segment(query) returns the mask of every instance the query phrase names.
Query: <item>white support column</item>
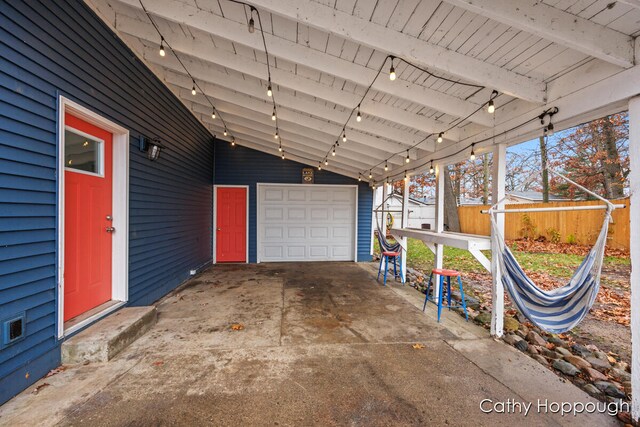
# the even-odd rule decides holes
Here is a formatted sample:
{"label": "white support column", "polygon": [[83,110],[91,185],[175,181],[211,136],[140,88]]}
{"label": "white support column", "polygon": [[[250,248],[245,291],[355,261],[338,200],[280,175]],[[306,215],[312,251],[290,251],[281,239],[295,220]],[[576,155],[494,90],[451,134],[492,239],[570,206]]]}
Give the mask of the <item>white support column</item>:
{"label": "white support column", "polygon": [[[632,410],[632,418],[636,421],[640,420],[640,223],[636,220],[630,220],[630,243],[631,277],[630,283],[631,293],[631,330],[632,352],[631,356]],[[640,97],[635,97],[629,101],[629,144],[630,170],[630,218],[638,218],[640,214]]]}
{"label": "white support column", "polygon": [[[492,237],[492,254],[491,261],[492,283],[492,306],[491,335],[497,337],[501,337],[503,333],[504,299],[504,291],[499,264],[495,255],[498,250]],[[505,197],[506,173],[506,144],[500,144],[494,147],[493,154],[492,189],[492,204]],[[499,231],[504,235],[504,214],[497,214],[497,223]]]}
{"label": "white support column", "polygon": [[[403,194],[402,211],[401,228],[408,228],[409,202],[409,179],[405,179],[407,180],[403,180]],[[401,269],[402,277],[407,278],[407,268],[408,246],[408,240],[406,237],[402,237],[399,242],[404,250],[401,260]]]}
{"label": "white support column", "polygon": [[[444,185],[445,181],[441,173],[447,173],[447,167],[442,165],[436,165],[436,201],[435,224],[435,231],[439,233],[444,232]],[[444,245],[440,244],[435,244],[435,257],[434,268],[442,269],[443,265]],[[433,277],[434,282],[433,293],[434,299],[437,301],[440,297],[438,284],[440,279],[438,275]]]}

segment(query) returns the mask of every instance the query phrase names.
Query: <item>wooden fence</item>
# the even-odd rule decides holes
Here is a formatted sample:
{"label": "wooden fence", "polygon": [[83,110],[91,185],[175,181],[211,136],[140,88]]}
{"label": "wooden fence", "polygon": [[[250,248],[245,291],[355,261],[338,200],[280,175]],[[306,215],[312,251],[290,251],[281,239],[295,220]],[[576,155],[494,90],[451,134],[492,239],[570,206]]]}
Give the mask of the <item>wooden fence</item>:
{"label": "wooden fence", "polygon": [[[559,242],[567,243],[588,244],[594,244],[600,230],[604,216],[604,211],[598,210],[536,212],[512,214],[506,214],[505,229],[506,239],[510,240],[522,238],[528,234],[534,237],[543,236],[548,240],[552,240],[554,235]],[[485,235],[490,235],[490,221],[488,215],[480,213],[481,209],[488,209],[489,206],[474,205],[458,207],[461,229],[462,233]],[[630,238],[630,223],[629,208],[615,210],[613,214],[613,223],[610,224],[608,246],[615,248],[629,250]],[[560,202],[505,205],[507,209],[512,208],[558,207],[593,205],[602,203],[597,201],[585,201],[583,202]],[[628,207],[630,202],[627,198],[615,201]]]}

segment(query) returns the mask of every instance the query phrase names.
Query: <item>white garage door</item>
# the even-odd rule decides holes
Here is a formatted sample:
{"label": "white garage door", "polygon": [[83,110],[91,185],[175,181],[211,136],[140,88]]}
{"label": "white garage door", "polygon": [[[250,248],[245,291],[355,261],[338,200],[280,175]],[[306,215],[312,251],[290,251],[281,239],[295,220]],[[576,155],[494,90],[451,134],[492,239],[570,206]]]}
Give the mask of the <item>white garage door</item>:
{"label": "white garage door", "polygon": [[353,261],[355,256],[356,226],[356,186],[258,184],[258,216],[257,220],[258,236],[258,262],[299,261]]}

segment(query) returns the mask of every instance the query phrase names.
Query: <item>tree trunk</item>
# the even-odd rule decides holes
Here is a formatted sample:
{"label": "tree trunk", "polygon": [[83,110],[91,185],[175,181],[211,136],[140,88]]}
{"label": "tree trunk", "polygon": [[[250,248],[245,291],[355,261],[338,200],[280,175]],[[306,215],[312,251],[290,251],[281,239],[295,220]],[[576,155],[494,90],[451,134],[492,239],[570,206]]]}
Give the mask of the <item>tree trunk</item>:
{"label": "tree trunk", "polygon": [[458,211],[458,206],[450,174],[448,167],[445,167],[443,172],[444,182],[444,216],[445,230],[456,232],[460,232],[460,227]]}
{"label": "tree trunk", "polygon": [[483,195],[482,199],[484,205],[487,205],[489,201],[489,175],[490,177],[489,168],[489,161],[488,154],[483,155]]}
{"label": "tree trunk", "polygon": [[607,196],[612,199],[624,197],[623,178],[622,168],[620,162],[620,158],[617,146],[616,133],[610,117],[608,117],[604,120],[602,136],[602,143],[603,147],[606,152],[606,158],[603,165],[606,187],[607,185]]}
{"label": "tree trunk", "polygon": [[548,204],[549,200],[549,182],[547,166],[548,160],[546,141],[544,136],[539,136],[540,150],[541,159],[542,177],[542,184],[543,202]]}

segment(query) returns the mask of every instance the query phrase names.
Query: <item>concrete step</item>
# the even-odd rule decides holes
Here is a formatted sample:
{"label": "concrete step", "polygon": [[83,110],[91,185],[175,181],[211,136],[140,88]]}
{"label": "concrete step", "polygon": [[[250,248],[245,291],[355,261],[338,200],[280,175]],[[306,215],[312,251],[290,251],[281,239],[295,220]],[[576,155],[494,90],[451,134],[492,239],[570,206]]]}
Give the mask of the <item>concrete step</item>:
{"label": "concrete step", "polygon": [[106,362],[148,331],[157,322],[157,312],[155,306],[147,306],[143,307],[126,307],[108,316],[67,340],[62,345],[62,364],[76,364],[88,362]]}

